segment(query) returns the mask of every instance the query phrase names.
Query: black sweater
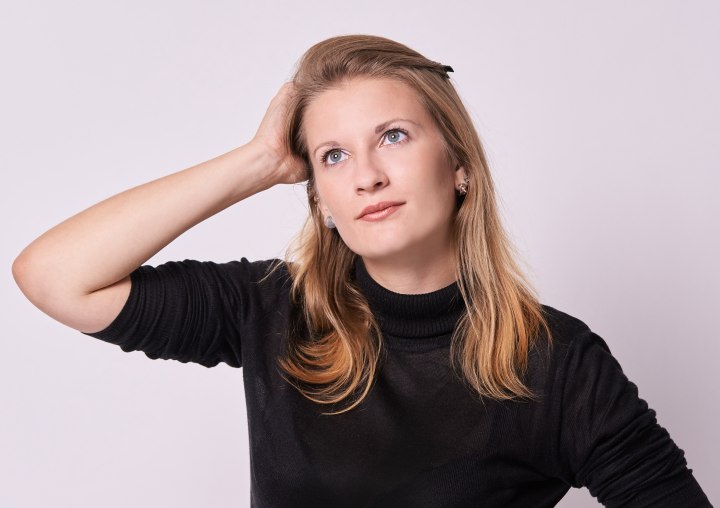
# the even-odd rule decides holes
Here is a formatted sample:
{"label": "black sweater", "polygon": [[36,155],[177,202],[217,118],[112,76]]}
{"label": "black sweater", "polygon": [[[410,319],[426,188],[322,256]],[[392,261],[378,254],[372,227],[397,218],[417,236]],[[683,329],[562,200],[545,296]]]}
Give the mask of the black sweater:
{"label": "black sweater", "polygon": [[370,278],[361,261],[356,264],[356,280],[379,322],[387,352],[371,392],[359,407],[334,417],[320,414],[331,409],[308,400],[281,377],[275,359],[285,351],[289,323],[295,313],[289,298],[289,276],[285,265],[261,281],[272,261],[250,262],[244,259],[227,263],[187,261],[140,267],[132,273],[130,297],[118,317],[105,330],[88,335],[119,345],[126,352],[141,350],[151,359],[171,359],[213,367],[220,362],[242,368],[246,398],[251,456],[251,504],[255,507],[553,507],[571,487],[586,486],[605,506],[711,507],[688,467],[682,450],[677,447],[610,352],[606,343],[580,320],[544,305],[555,342],[549,352],[533,349],[525,382],[541,399],[535,402],[480,400],[453,371],[449,354],[451,334],[464,309],[456,283],[426,295],[401,295],[385,289]]}

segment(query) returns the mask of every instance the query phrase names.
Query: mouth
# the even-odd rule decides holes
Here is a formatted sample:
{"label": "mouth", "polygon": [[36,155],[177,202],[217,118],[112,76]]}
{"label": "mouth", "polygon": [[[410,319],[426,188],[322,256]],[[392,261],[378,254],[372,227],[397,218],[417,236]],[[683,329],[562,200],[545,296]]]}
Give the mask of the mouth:
{"label": "mouth", "polygon": [[405,202],[391,202],[382,202],[366,207],[356,218],[356,219],[368,221],[375,221],[384,219],[396,211]]}

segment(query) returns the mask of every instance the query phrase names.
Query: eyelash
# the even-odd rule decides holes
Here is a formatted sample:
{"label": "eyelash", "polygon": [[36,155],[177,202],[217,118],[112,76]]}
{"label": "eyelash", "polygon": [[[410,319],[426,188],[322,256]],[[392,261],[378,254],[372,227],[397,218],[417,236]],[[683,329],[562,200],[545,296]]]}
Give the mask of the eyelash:
{"label": "eyelash", "polygon": [[[404,134],[407,137],[390,145],[397,145],[402,143],[407,140],[408,133],[406,130],[399,127],[395,127],[386,131],[383,135],[384,140],[390,133],[397,132]],[[331,148],[324,152],[321,156],[320,160],[323,165],[336,165],[334,164],[327,164],[327,159],[331,153],[335,151],[340,150],[339,148]]]}

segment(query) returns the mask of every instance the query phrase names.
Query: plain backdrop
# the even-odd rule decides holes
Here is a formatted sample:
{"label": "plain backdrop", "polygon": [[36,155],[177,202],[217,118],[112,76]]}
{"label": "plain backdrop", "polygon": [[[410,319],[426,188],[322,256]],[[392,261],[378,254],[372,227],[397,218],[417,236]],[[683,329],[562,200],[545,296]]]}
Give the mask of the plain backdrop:
{"label": "plain backdrop", "polygon": [[[271,98],[307,47],[334,34],[367,33],[393,38],[454,69],[453,81],[471,113],[486,148],[499,192],[503,219],[544,302],[580,318],[605,339],[627,373],[685,455],[695,475],[713,502],[719,501],[720,448],[717,437],[720,280],[718,141],[720,137],[720,6],[714,1],[494,2],[252,2],[41,0],[3,3],[0,24],[0,166],[2,170],[2,336],[0,346],[0,507],[248,507],[250,478],[247,427],[241,371],[223,364],[213,368],[158,360],[85,336],[50,319],[25,299],[11,277],[11,261],[37,236],[66,218],[118,192],[209,159],[250,140]],[[303,186],[281,186],[252,197],[196,226],[148,261],[259,259],[280,256],[306,216]],[[585,489],[570,491],[561,507],[598,506]]]}

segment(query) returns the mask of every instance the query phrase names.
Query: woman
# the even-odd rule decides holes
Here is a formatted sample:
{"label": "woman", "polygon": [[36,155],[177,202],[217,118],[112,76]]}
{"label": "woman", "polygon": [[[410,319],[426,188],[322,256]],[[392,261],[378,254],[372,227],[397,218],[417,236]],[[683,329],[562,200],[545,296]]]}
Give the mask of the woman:
{"label": "woman", "polygon": [[[252,506],[554,506],[572,486],[586,486],[606,506],[710,506],[682,454],[624,374],[603,340],[577,319],[539,303],[517,267],[498,218],[492,182],[477,133],[449,78],[450,69],[390,40],[368,36],[342,36],[315,44],[302,58],[292,82],[280,88],[250,143],[202,164],[120,193],[66,220],[31,243],[13,264],[13,273],[26,296],[50,316],[86,334],[156,358],[243,367],[251,444]],[[141,264],[190,227],[249,196],[280,183],[295,183],[307,179],[310,216],[287,261],[173,262],[154,267]]]}

